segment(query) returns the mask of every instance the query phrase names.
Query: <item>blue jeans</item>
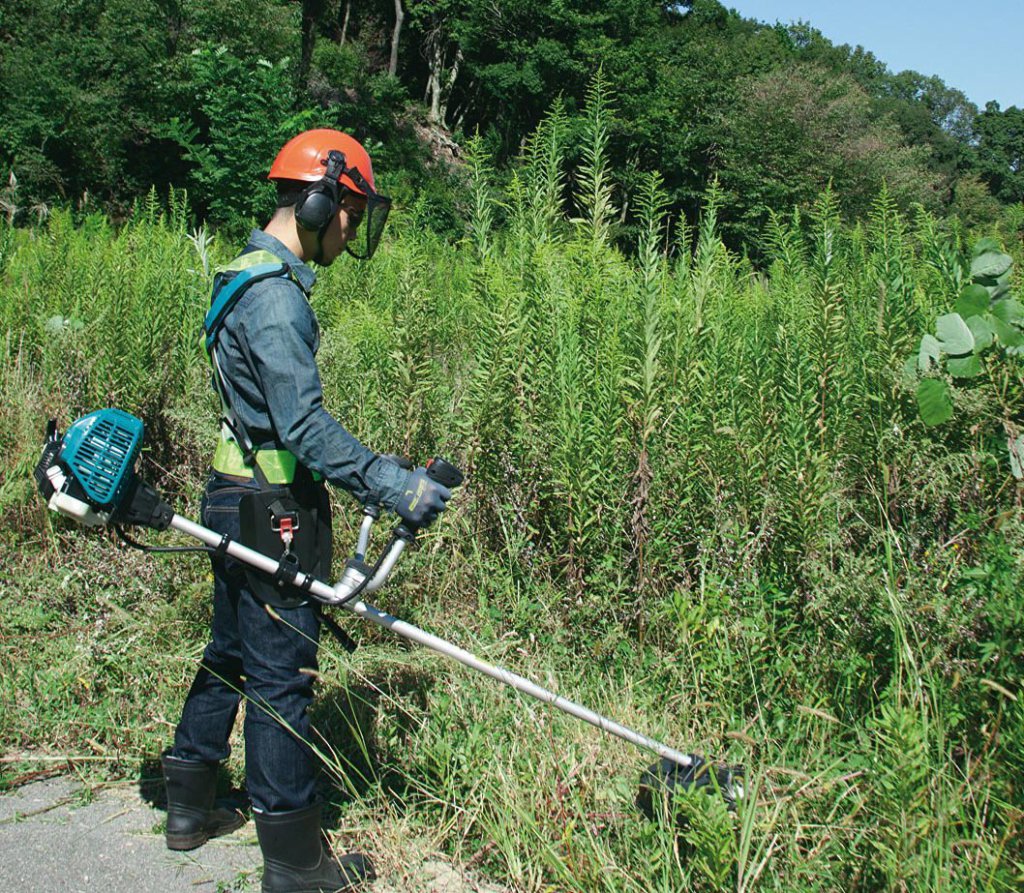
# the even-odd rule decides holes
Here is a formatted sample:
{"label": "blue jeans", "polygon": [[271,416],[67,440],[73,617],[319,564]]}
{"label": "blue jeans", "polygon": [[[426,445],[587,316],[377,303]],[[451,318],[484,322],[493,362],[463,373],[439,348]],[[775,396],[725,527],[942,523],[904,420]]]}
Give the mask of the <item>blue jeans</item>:
{"label": "blue jeans", "polygon": [[[243,565],[230,558],[212,558],[214,581],[214,606],[210,641],[188,695],[176,733],[172,755],[187,760],[218,762],[230,755],[229,740],[242,695],[247,699],[244,728],[247,790],[254,807],[263,811],[283,811],[304,808],[315,801],[315,763],[309,743],[309,707],[313,698],[312,677],[299,668],[316,670],[320,619],[319,606],[314,603],[291,609],[274,609],[281,620],[274,619],[248,588]],[[208,481],[200,512],[203,525],[237,540],[239,533],[239,499],[259,486],[253,482],[242,482],[213,473]]]}

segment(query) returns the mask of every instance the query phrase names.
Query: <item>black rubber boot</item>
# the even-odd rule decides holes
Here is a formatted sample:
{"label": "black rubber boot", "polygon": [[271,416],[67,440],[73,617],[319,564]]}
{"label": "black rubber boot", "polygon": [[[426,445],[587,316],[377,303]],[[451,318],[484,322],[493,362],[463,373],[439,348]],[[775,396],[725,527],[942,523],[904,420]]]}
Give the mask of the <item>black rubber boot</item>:
{"label": "black rubber boot", "polygon": [[166,846],[172,850],[190,850],[201,846],[211,838],[232,832],[246,823],[246,818],[240,811],[214,806],[218,765],[200,762],[183,760],[164,753],[162,763],[167,795]]}
{"label": "black rubber boot", "polygon": [[318,803],[303,809],[286,812],[254,812],[258,839],[264,858],[262,893],[336,893],[355,890],[377,877],[368,858],[360,854],[349,854],[336,860],[325,845],[321,833],[321,809]]}

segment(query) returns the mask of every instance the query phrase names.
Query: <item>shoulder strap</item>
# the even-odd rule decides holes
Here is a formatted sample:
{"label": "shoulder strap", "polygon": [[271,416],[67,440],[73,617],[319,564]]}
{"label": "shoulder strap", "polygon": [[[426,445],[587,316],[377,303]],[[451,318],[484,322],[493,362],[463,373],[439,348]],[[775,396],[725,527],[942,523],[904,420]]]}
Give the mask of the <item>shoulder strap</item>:
{"label": "shoulder strap", "polygon": [[[206,315],[203,325],[207,352],[211,351],[225,319],[250,287],[257,282],[270,278],[290,275],[290,267],[286,264],[278,260],[274,262],[257,263],[236,271],[227,270],[218,272],[218,277],[222,277],[214,289],[210,309]],[[225,277],[234,272],[229,280]]]}
{"label": "shoulder strap", "polygon": [[242,450],[243,460],[251,469],[262,490],[269,490],[270,486],[256,461],[255,448],[239,417],[232,407],[227,386],[222,373],[216,352],[217,340],[226,318],[238,303],[250,286],[265,279],[291,275],[290,266],[269,252],[260,250],[242,255],[225,268],[218,269],[211,299],[211,305],[203,324],[205,346],[211,362],[214,385],[222,405],[221,422]]}

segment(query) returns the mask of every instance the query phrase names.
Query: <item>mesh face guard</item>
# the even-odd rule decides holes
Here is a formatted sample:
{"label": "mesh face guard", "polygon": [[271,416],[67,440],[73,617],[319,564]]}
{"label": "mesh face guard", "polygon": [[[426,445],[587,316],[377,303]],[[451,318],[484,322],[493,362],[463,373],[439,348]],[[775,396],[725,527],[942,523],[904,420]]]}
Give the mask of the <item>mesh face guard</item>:
{"label": "mesh face guard", "polygon": [[351,246],[346,245],[346,251],[352,256],[361,260],[367,260],[372,257],[378,245],[386,223],[392,204],[392,199],[375,192],[356,167],[348,167],[343,171],[366,197],[367,203],[364,215],[363,225],[366,235],[365,248],[361,253],[353,250]]}

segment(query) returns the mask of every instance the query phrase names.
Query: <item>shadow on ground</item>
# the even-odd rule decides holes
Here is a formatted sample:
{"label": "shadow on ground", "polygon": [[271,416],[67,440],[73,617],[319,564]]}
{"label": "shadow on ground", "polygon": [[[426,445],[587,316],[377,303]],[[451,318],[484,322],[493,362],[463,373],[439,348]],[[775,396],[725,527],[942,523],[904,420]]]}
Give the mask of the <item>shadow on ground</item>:
{"label": "shadow on ground", "polygon": [[[386,755],[388,751],[400,751],[427,712],[429,692],[434,681],[430,674],[400,666],[348,685],[328,681],[322,682],[311,710],[315,746],[322,755],[320,793],[325,805],[324,827],[333,827],[346,804],[363,797],[373,790],[381,790],[400,804],[409,783],[408,775]],[[137,770],[138,792],[144,803],[166,812],[166,794],[159,753],[143,755]],[[218,802],[222,805],[239,809],[249,817],[251,810],[246,789],[232,784],[230,773],[222,765],[218,780]]]}
{"label": "shadow on ground", "polygon": [[327,683],[313,705],[311,717],[317,746],[324,756],[323,779],[328,823],[336,820],[343,805],[378,789],[400,804],[410,781],[406,773],[388,754],[401,751],[427,712],[429,692],[434,683],[433,675],[404,666],[347,685]]}

